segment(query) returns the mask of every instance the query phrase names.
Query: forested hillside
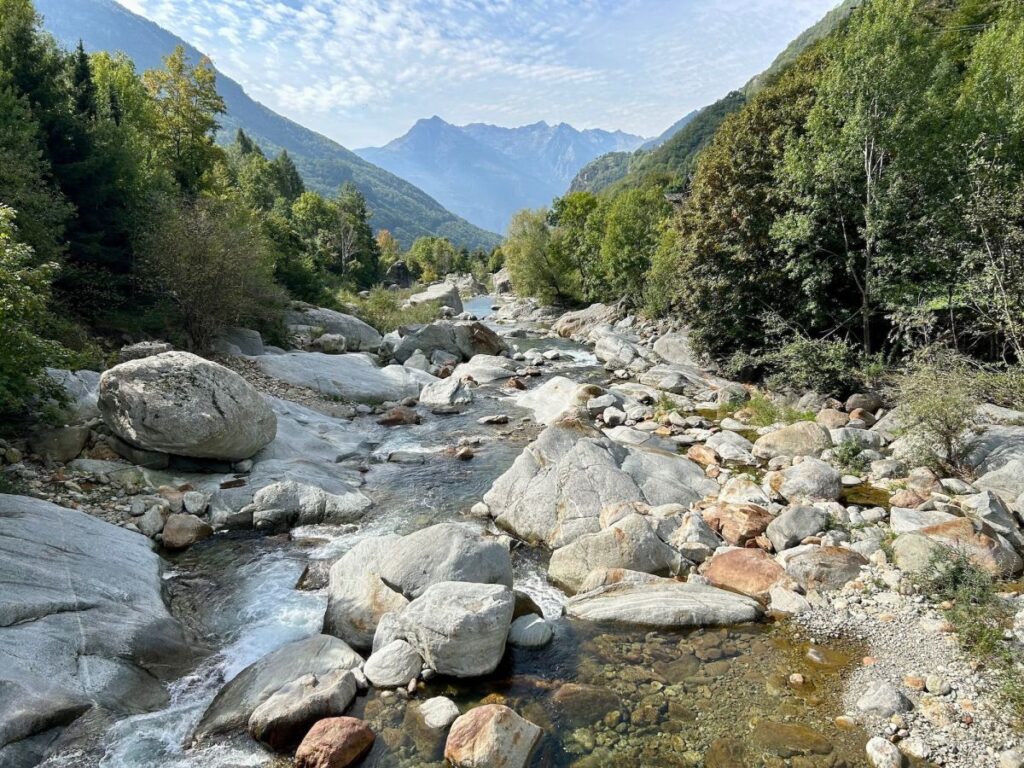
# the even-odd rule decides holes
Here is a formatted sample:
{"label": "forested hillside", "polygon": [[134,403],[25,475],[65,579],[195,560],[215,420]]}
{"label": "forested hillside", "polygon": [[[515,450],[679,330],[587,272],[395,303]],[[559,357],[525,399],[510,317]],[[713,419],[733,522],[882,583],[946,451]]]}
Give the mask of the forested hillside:
{"label": "forested hillside", "polygon": [[736,112],[768,82],[792,63],[803,51],[835,30],[863,0],[845,0],[817,23],[798,36],[773,62],[766,71],[751,79],[743,88],[684,118],[680,130],[671,131],[670,137],[652,147],[645,146],[635,153],[599,157],[583,168],[571,184],[570,190],[596,192],[655,183],[674,189],[683,188],[692,170],[697,156],[729,114]]}
{"label": "forested hillside", "polygon": [[[532,293],[554,284],[558,294],[586,302],[624,298],[654,314],[685,317],[695,346],[732,370],[771,372],[803,359],[808,378],[824,370],[851,370],[864,361],[898,355],[939,340],[985,360],[1021,360],[1024,347],[1024,6],[995,0],[951,4],[934,0],[870,1],[836,29],[770,77],[749,101],[737,93],[694,163],[682,202],[670,213],[659,184],[598,197],[586,192],[569,193],[548,211],[521,213],[504,248],[514,279]],[[676,141],[658,150],[668,157]]]}
{"label": "forested hillside", "polygon": [[[242,129],[273,155],[286,149],[309,187],[324,195],[334,195],[345,182],[352,182],[365,197],[372,211],[374,228],[390,230],[406,248],[418,237],[433,235],[447,237],[460,246],[491,248],[498,242],[499,236],[474,226],[454,215],[421,189],[363,159],[339,144],[276,113],[250,98],[236,81],[217,73],[218,92],[224,100],[226,110],[219,120],[218,140],[225,144],[232,142],[238,129]],[[81,40],[88,51],[123,51],[132,59],[139,71],[159,66],[163,57],[182,44],[193,64],[203,57],[198,50],[155,24],[130,12],[113,0],[39,0],[37,6],[47,28],[66,47],[73,47]]]}

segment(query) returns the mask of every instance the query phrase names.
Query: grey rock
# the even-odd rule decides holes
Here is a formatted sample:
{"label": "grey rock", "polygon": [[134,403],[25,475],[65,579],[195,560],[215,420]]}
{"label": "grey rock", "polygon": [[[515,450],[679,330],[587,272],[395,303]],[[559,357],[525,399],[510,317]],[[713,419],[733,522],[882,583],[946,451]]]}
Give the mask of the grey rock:
{"label": "grey rock", "polygon": [[340,355],[330,355],[314,352],[293,352],[288,354],[262,356],[254,360],[267,375],[294,385],[314,390],[325,396],[361,403],[379,404],[388,401],[400,401],[408,397],[418,397],[423,386],[437,380],[425,372],[399,365],[380,367],[366,354],[355,353]]}
{"label": "grey rock", "polygon": [[72,372],[62,369],[46,368],[45,372],[48,378],[63,390],[65,401],[61,405],[62,415],[67,423],[73,424],[87,421],[100,416],[97,404],[100,377],[100,373],[86,370]]}
{"label": "grey rock", "polygon": [[383,582],[376,571],[387,555],[389,546],[399,540],[399,536],[389,535],[364,540],[358,543],[331,567],[328,591],[328,602],[324,622],[324,631],[341,638],[358,650],[366,650],[371,648],[378,623],[384,614],[404,608],[408,600]]}
{"label": "grey rock", "polygon": [[185,352],[171,352],[121,364],[104,372],[101,378],[98,405],[107,426],[121,439],[144,449],[183,456],[228,460],[241,460],[252,456],[274,439],[277,427],[276,416],[260,393],[240,376],[227,368]]}
{"label": "grey rock", "polygon": [[591,390],[565,377],[554,376],[536,389],[528,391],[519,397],[517,403],[521,407],[533,411],[535,420],[539,423],[547,425],[552,424],[564,415],[591,399]]}
{"label": "grey rock", "polygon": [[479,384],[486,384],[514,377],[519,369],[517,364],[508,358],[497,356],[478,354],[465,363],[458,365],[452,373],[452,378],[463,379],[468,378]]}
{"label": "grey rock", "polygon": [[793,506],[788,508],[768,524],[766,534],[777,552],[785,550],[798,544],[804,539],[821,531],[825,528],[827,521],[827,516],[825,512],[813,506]]}
{"label": "grey rock", "polygon": [[806,592],[812,590],[837,590],[860,575],[860,570],[868,561],[857,552],[837,547],[813,546],[804,551],[798,552],[786,560],[784,566],[787,573],[795,579]]}
{"label": "grey rock", "polygon": [[622,582],[601,587],[570,599],[566,607],[567,615],[581,620],[615,623],[665,629],[746,623],[757,620],[761,615],[761,607],[751,598],[702,584],[652,578],[652,582],[644,583]]}
{"label": "grey rock", "polygon": [[325,635],[315,635],[309,638],[284,645],[250,665],[222,687],[205,712],[196,728],[195,737],[196,741],[204,741],[215,735],[241,729],[246,726],[256,709],[285,686],[309,674],[321,679],[337,673],[362,667],[363,659],[342,640]]}
{"label": "grey rock", "polygon": [[690,345],[689,334],[685,331],[678,331],[664,334],[657,339],[653,346],[654,352],[669,363],[679,364],[691,366],[698,366],[699,362]]}
{"label": "grey rock", "polygon": [[553,630],[551,624],[542,617],[535,614],[526,614],[515,619],[511,624],[508,636],[508,643],[517,647],[532,648],[537,648],[545,646],[550,642],[553,636]]}
{"label": "grey rock", "polygon": [[860,712],[878,717],[886,718],[898,713],[909,711],[913,707],[908,698],[894,686],[888,683],[879,681],[871,683],[862,695],[857,699],[856,706]]}
{"label": "grey rock", "polygon": [[408,304],[415,305],[431,302],[437,302],[442,306],[450,307],[456,314],[464,312],[464,308],[460,297],[458,288],[454,283],[443,282],[429,286],[424,290],[409,297]]}
{"label": "grey rock", "polygon": [[975,488],[994,492],[1007,501],[1012,502],[1024,493],[1024,458],[1017,458],[1008,461],[997,469],[986,472],[974,482]]}
{"label": "grey rock", "polygon": [[852,443],[862,450],[877,450],[881,448],[884,442],[881,434],[877,432],[866,429],[846,428],[830,429],[830,435],[832,442],[835,446],[840,446],[848,442]]}
{"label": "grey rock", "polygon": [[0,495],[0,582],[4,587],[0,606],[0,756],[29,749],[32,738],[64,726],[94,705],[119,714],[133,714],[166,705],[167,697],[161,680],[179,675],[190,661],[183,631],[164,605],[161,562],[146,538],[91,516],[34,498]]}
{"label": "grey rock", "polygon": [[153,341],[143,341],[123,347],[119,352],[119,361],[122,363],[145,358],[173,351],[173,346],[167,342]]}
{"label": "grey rock", "polygon": [[357,683],[351,670],[338,670],[324,675],[308,674],[281,687],[254,710],[247,723],[249,733],[258,741],[278,752],[289,751],[299,744],[311,727],[321,719],[342,715],[356,697]]}
{"label": "grey rock", "polygon": [[419,706],[419,712],[426,726],[435,730],[445,729],[457,719],[460,713],[458,707],[451,699],[441,696],[436,696],[422,702]]}
{"label": "grey rock", "polygon": [[578,419],[564,419],[548,428],[520,454],[510,469],[495,482],[483,499],[498,525],[527,541],[544,543],[553,548],[564,546],[582,535],[600,531],[599,517],[602,509],[613,503],[638,501],[654,506],[670,503],[689,504],[717,491],[718,486],[694,463],[682,457],[654,450],[623,446],[603,436]]}
{"label": "grey rock", "polygon": [[886,739],[879,737],[873,737],[867,743],[865,748],[868,765],[872,768],[901,768],[904,763],[902,755],[898,747]]}
{"label": "grey rock", "polygon": [[451,522],[433,525],[387,543],[381,561],[372,567],[386,584],[410,600],[423,594],[428,587],[440,582],[473,582],[485,584],[499,584],[511,588],[513,581],[511,561],[508,549],[494,537],[482,535],[479,529],[472,524]]}
{"label": "grey rock", "polygon": [[481,676],[493,672],[501,660],[513,615],[515,600],[512,590],[502,585],[455,582],[442,582],[431,586],[399,612],[391,614],[378,625],[373,645],[378,649],[397,639],[406,640],[422,657],[426,665],[437,673],[461,678]]}
{"label": "grey rock", "polygon": [[214,347],[216,351],[230,355],[258,356],[266,353],[262,337],[258,331],[237,327],[228,329],[215,342]]}
{"label": "grey rock", "polygon": [[471,403],[474,398],[473,390],[470,384],[453,375],[445,379],[438,380],[427,385],[422,389],[419,398],[420,403],[425,406],[442,406],[463,405]]}
{"label": "grey rock", "polygon": [[319,487],[289,480],[268,484],[253,495],[253,523],[256,528],[271,530],[299,525],[330,524],[343,524],[359,521],[373,502],[360,491],[353,490],[343,494],[329,493]]}
{"label": "grey rock", "polygon": [[77,457],[85,447],[90,434],[90,429],[86,424],[43,429],[30,436],[28,443],[31,450],[35,453],[56,462],[66,463]]}
{"label": "grey rock", "polygon": [[830,501],[839,498],[842,490],[841,474],[828,464],[817,459],[808,457],[802,461],[783,471],[783,478],[778,492],[789,501],[801,500]]}
{"label": "grey rock", "polygon": [[680,554],[663,542],[654,532],[644,516],[636,514],[630,514],[603,531],[582,535],[571,543],[554,551],[551,556],[548,571],[549,580],[570,593],[577,592],[590,572],[596,568],[618,568],[660,575],[672,575],[680,571],[681,563]]}
{"label": "grey rock", "polygon": [[811,456],[816,457],[833,445],[829,431],[814,422],[798,422],[758,438],[753,447],[753,455],[762,459],[769,459],[779,456]]}
{"label": "grey rock", "polygon": [[[286,312],[284,318],[285,323],[290,326],[311,327],[321,329],[324,333],[338,335],[347,340],[346,348],[350,351],[376,352],[382,341],[381,334],[372,327],[355,317],[330,309],[299,305],[296,309]],[[253,354],[251,351],[244,354]]]}
{"label": "grey rock", "polygon": [[948,513],[935,510],[922,510],[893,507],[890,511],[890,526],[894,534],[900,534],[918,531],[927,527],[955,520],[956,516]]}
{"label": "grey rock", "polygon": [[423,660],[419,653],[405,640],[394,640],[378,650],[374,651],[365,664],[363,671],[370,683],[376,688],[388,688],[403,687],[419,676],[422,668]]}

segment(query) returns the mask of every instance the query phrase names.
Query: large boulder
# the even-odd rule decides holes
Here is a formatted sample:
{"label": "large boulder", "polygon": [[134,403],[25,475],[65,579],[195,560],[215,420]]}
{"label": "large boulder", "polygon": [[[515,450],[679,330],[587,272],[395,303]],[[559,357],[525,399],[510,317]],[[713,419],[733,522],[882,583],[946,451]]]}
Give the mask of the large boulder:
{"label": "large boulder", "polygon": [[1020,574],[1023,561],[1006,539],[980,521],[963,518],[956,519],[923,528],[919,532],[934,541],[963,553],[979,567],[996,576],[1008,577]]}
{"label": "large boulder", "polygon": [[597,303],[584,309],[565,313],[558,318],[552,326],[552,330],[561,337],[582,340],[586,340],[592,330],[599,326],[611,324],[622,318],[623,311],[620,305],[608,305]]}
{"label": "large boulder", "polygon": [[514,591],[504,585],[457,582],[435,583],[399,612],[386,615],[378,626],[374,639],[374,649],[378,650],[397,640],[404,640],[419,653],[427,667],[440,674],[463,678],[480,676],[493,672],[502,658],[515,607]]}
{"label": "large boulder", "polygon": [[717,491],[718,484],[706,477],[699,466],[683,457],[655,450],[625,446],[605,437],[578,418],[565,418],[548,428],[520,454],[510,469],[498,479],[483,498],[497,524],[527,541],[544,543],[553,548],[562,547],[583,535],[600,531],[600,512],[608,505],[619,502],[641,502],[654,506],[672,503],[689,504]]}
{"label": "large boulder", "polygon": [[400,365],[378,366],[369,355],[358,353],[335,355],[312,352],[294,352],[254,358],[256,362],[267,375],[293,385],[313,390],[328,397],[373,404],[389,401],[399,401],[408,397],[418,397],[423,386],[437,380],[430,374]]}
{"label": "large boulder", "polygon": [[626,337],[609,332],[601,335],[594,347],[594,353],[598,360],[605,363],[608,370],[626,369],[638,358],[641,357],[641,351],[637,343]]}
{"label": "large boulder", "polygon": [[250,458],[275,438],[277,427],[276,416],[263,396],[239,375],[225,367],[186,352],[169,352],[120,364],[104,372],[101,378],[98,404],[105,423],[121,440],[143,449],[182,456],[235,461]]}
{"label": "large boulder", "polygon": [[610,527],[602,531],[581,536],[571,543],[554,551],[551,556],[548,572],[551,581],[568,592],[575,593],[594,568],[619,568],[661,575],[670,575],[678,572],[681,565],[680,555],[657,536],[644,516],[633,513],[616,522]]}
{"label": "large boulder", "polygon": [[441,379],[426,386],[421,391],[419,401],[423,406],[450,406],[465,405],[471,403],[474,398],[474,393],[470,383],[461,377],[453,375],[445,379]]}
{"label": "large boulder", "polygon": [[698,367],[699,362],[690,344],[689,335],[686,331],[677,331],[664,334],[657,339],[653,346],[654,352],[669,363]]}
{"label": "large boulder", "polygon": [[703,510],[701,515],[708,526],[722,537],[726,543],[735,546],[741,546],[763,534],[772,520],[772,515],[764,508],[754,504],[739,504],[717,503]]}
{"label": "large boulder", "polygon": [[313,674],[306,675],[280,688],[254,710],[248,721],[248,729],[253,738],[276,751],[290,750],[300,743],[314,724],[322,719],[343,714],[357,694],[357,681],[350,670],[339,670],[320,677]]}
{"label": "large boulder", "polygon": [[326,635],[315,635],[309,638],[284,645],[250,665],[224,685],[207,708],[196,728],[194,736],[197,741],[203,741],[215,735],[242,729],[247,725],[257,708],[288,685],[310,674],[316,679],[327,678],[333,680],[332,675],[363,666],[363,659],[340,639]]}
{"label": "large boulder", "polygon": [[788,558],[785,562],[786,572],[795,579],[804,590],[837,590],[860,575],[860,569],[869,563],[864,557],[854,550],[835,547],[813,546]]}
{"label": "large boulder", "polygon": [[806,500],[817,501],[831,501],[839,498],[842,490],[841,473],[827,463],[815,458],[807,457],[802,461],[785,470],[777,491],[788,501]]}
{"label": "large boulder", "polygon": [[254,494],[252,506],[253,523],[256,528],[273,530],[301,525],[352,523],[360,519],[373,502],[361,492],[354,490],[341,494],[330,493],[317,486],[286,480],[267,485]]}
{"label": "large boulder", "polygon": [[511,561],[508,549],[494,537],[482,535],[479,529],[471,524],[453,522],[434,525],[409,534],[394,542],[388,547],[384,558],[375,568],[383,581],[409,599],[418,598],[429,587],[440,582],[474,582],[484,584],[499,584],[511,588],[513,581]]}
{"label": "large boulder", "polygon": [[811,456],[816,457],[832,446],[831,436],[828,430],[814,422],[801,421],[762,436],[754,443],[753,454],[760,459],[769,459],[781,456]]}
{"label": "large boulder", "polygon": [[61,389],[64,397],[61,406],[61,417],[69,424],[84,422],[99,416],[98,403],[99,383],[101,377],[99,373],[85,370],[73,372],[61,369],[46,368],[45,372],[48,378]]}
{"label": "large boulder", "polygon": [[494,293],[498,295],[509,294],[514,291],[510,272],[507,267],[503,267],[492,275],[491,280],[492,286]]}
{"label": "large boulder", "polygon": [[313,328],[323,333],[341,336],[346,340],[346,350],[354,352],[376,352],[382,342],[382,336],[376,329],[355,317],[330,309],[302,305],[285,313],[284,321],[288,326],[299,329]]}
{"label": "large boulder", "polygon": [[358,650],[367,650],[371,648],[378,623],[383,615],[404,608],[408,601],[401,593],[390,588],[378,575],[377,569],[387,555],[389,546],[401,538],[393,534],[364,540],[358,543],[331,567],[328,591],[328,601],[324,622],[324,631],[338,637]]}
{"label": "large boulder", "polygon": [[828,523],[828,516],[824,511],[816,507],[799,505],[789,507],[769,523],[766,530],[766,534],[777,553],[797,545],[804,539],[823,530]]}
{"label": "large boulder", "polygon": [[469,379],[481,385],[511,378],[519,371],[519,366],[507,357],[479,354],[473,357],[468,361],[457,366],[452,373],[452,377],[458,379]]}
{"label": "large boulder", "polygon": [[511,560],[507,549],[495,538],[482,535],[476,527],[461,523],[443,523],[423,529],[404,537],[392,535],[362,540],[331,567],[328,591],[328,603],[325,619],[325,631],[338,636],[358,649],[370,649],[379,622],[386,613],[401,611],[409,601],[421,595],[434,583],[459,581],[497,584],[512,587]]}
{"label": "large boulder", "polygon": [[623,624],[665,629],[738,624],[757,620],[762,614],[760,606],[751,598],[711,586],[646,576],[646,581],[625,580],[603,586],[570,599],[565,608],[568,616],[582,620]]}
{"label": "large boulder", "polygon": [[450,308],[457,314],[463,313],[464,309],[459,293],[458,287],[452,282],[443,282],[429,286],[422,291],[409,297],[408,303],[415,306],[423,303],[436,302],[441,306],[446,306]]}
{"label": "large boulder", "polygon": [[162,595],[161,561],[146,538],[93,517],[34,498],[0,495],[0,712],[0,765],[35,765],[61,728],[95,705],[115,714],[134,714],[166,705],[167,694],[161,681],[177,674],[190,659],[182,628],[167,610]]}
{"label": "large boulder", "polygon": [[473,709],[456,719],[449,732],[445,746],[444,757],[455,768],[526,768],[534,749],[542,734],[541,728],[523,718],[507,707],[499,704],[488,704]]}
{"label": "large boulder", "polygon": [[556,375],[534,390],[526,392],[518,398],[517,404],[521,407],[531,410],[536,421],[541,424],[550,425],[587,402],[594,396],[595,388],[581,385],[565,377]]}

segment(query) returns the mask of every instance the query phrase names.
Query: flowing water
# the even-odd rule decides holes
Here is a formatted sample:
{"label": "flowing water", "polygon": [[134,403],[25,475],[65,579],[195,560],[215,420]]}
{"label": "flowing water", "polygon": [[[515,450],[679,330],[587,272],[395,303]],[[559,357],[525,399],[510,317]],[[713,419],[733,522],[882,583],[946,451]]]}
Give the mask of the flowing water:
{"label": "flowing water", "polygon": [[[864,735],[835,727],[841,674],[856,654],[806,647],[779,628],[759,626],[674,633],[653,633],[601,627],[560,618],[565,597],[545,580],[546,553],[523,548],[514,551],[515,586],[530,595],[556,627],[554,641],[542,650],[509,649],[502,666],[487,678],[464,681],[437,679],[411,700],[400,694],[371,692],[358,698],[352,713],[369,721],[379,736],[365,766],[439,766],[443,742],[418,724],[415,702],[431,695],[449,695],[465,708],[478,702],[503,702],[544,728],[545,734],[533,760],[533,766],[834,766],[862,764]],[[189,747],[190,732],[222,684],[271,650],[319,631],[326,602],[324,586],[328,565],[364,537],[390,532],[407,533],[432,524],[462,517],[539,431],[512,399],[481,387],[476,403],[464,414],[425,417],[423,425],[385,429],[368,417],[356,423],[375,446],[363,489],[376,503],[359,526],[297,528],[289,536],[219,535],[172,559],[167,572],[173,607],[211,650],[194,670],[169,686],[170,704],[163,710],[116,721],[99,736],[99,747],[87,757],[70,749],[47,765],[113,768],[232,768],[291,765],[288,759],[270,754],[246,736],[195,749]],[[581,382],[599,376],[592,353],[570,342],[551,339],[514,339],[520,350],[559,348],[568,360],[557,365]],[[385,458],[395,450],[423,452],[423,464],[389,464]],[[476,443],[473,461],[458,462],[449,450],[461,440]],[[479,417],[500,412],[511,416],[507,426],[480,426]],[[482,317],[489,313],[490,296],[467,302],[467,310]],[[789,682],[793,673],[802,674],[802,685]]]}

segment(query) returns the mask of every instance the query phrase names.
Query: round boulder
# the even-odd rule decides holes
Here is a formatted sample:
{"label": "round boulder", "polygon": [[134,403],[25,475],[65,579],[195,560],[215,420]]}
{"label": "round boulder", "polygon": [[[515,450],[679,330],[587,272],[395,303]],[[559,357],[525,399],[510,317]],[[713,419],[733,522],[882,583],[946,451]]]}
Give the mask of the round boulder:
{"label": "round boulder", "polygon": [[525,768],[532,752],[541,735],[541,729],[503,705],[491,704],[475,708],[458,718],[453,724],[445,746],[444,756],[455,768]]}
{"label": "round boulder", "polygon": [[105,423],[122,440],[143,449],[188,457],[237,461],[249,458],[274,439],[277,426],[276,417],[260,393],[239,375],[225,367],[186,352],[168,352],[120,364],[104,372],[100,380],[98,405]]}

